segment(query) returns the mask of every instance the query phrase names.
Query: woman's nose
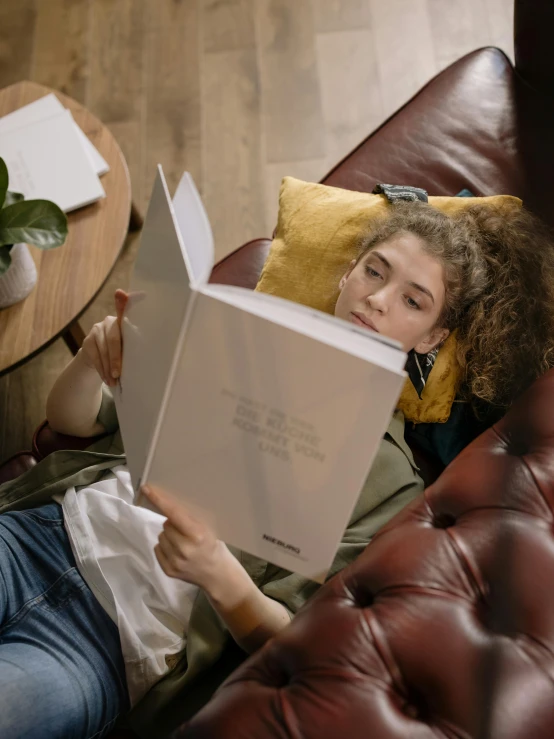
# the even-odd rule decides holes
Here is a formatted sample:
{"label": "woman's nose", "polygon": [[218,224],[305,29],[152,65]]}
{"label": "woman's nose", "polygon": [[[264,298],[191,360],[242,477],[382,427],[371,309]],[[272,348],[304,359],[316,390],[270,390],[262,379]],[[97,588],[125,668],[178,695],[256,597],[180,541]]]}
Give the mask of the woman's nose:
{"label": "woman's nose", "polygon": [[387,301],[386,296],[381,289],[375,293],[371,294],[367,296],[366,300],[371,308],[382,312],[386,311]]}

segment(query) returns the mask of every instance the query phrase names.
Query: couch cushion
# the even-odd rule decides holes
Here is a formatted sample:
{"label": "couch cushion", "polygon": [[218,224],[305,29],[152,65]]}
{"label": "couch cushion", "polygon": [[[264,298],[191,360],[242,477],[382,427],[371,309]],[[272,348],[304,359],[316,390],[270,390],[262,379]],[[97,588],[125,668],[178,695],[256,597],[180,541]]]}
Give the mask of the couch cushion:
{"label": "couch cushion", "polygon": [[[339,281],[352,259],[358,256],[360,239],[375,222],[386,216],[391,206],[384,195],[355,192],[347,189],[306,182],[290,177],[284,177],[280,190],[278,223],[273,243],[256,290],[278,296],[332,314],[339,292]],[[447,421],[461,380],[461,371],[456,358],[456,334],[454,330],[439,351],[435,363],[420,399],[408,376],[398,403],[407,420],[419,423],[443,423]],[[482,198],[429,196],[429,204],[449,215],[453,215],[476,203],[503,204],[518,210],[522,201],[509,195]]]}
{"label": "couch cushion", "polygon": [[[339,282],[353,258],[358,257],[360,240],[376,222],[387,216],[392,208],[385,195],[359,192],[318,183],[307,182],[288,176],[283,178],[280,189],[278,222],[273,242],[256,290],[278,296],[332,314],[339,292]],[[456,197],[435,196],[430,192],[429,205],[451,216],[477,204],[502,205],[519,211],[522,201],[509,195],[478,197]]]}

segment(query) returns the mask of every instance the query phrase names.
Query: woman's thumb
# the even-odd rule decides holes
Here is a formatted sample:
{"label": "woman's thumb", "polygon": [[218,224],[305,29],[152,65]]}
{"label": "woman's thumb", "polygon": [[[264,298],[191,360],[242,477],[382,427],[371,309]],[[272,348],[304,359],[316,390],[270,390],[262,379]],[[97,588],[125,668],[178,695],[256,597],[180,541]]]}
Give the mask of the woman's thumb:
{"label": "woman's thumb", "polygon": [[115,293],[115,302],[117,319],[120,326],[121,324],[127,302],[128,302],[129,296],[124,290],[118,289]]}

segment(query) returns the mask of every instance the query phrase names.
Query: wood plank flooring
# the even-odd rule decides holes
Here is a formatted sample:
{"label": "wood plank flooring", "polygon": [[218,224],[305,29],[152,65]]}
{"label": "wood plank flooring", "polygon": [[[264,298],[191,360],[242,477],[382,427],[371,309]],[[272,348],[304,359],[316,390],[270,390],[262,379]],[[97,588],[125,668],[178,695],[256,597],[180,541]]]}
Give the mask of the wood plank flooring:
{"label": "wood plank flooring", "polygon": [[[144,210],[155,174],[155,164],[162,163],[172,190],[185,168],[191,172],[201,192],[212,223],[218,259],[253,237],[271,234],[276,220],[279,183],[284,174],[315,181],[443,67],[471,50],[489,44],[501,46],[513,59],[512,30],[513,0],[244,0],[2,0],[0,7],[0,88],[26,78],[60,89],[89,107],[115,134],[129,165],[135,202]],[[29,445],[33,431],[44,417],[45,400],[53,381],[71,357],[63,342],[59,340],[26,365],[0,379],[0,462]],[[110,279],[81,322],[86,330],[112,310],[114,287],[126,287],[138,242],[138,235],[131,235]]]}

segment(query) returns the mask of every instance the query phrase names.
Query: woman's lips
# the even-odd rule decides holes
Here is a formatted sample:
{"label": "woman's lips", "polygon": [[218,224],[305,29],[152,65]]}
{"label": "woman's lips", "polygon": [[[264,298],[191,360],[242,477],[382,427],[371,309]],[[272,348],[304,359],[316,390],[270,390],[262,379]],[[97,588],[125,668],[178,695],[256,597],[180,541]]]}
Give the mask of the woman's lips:
{"label": "woman's lips", "polygon": [[373,324],[367,319],[358,313],[352,312],[351,314],[354,323],[366,329],[374,331],[379,333]]}

